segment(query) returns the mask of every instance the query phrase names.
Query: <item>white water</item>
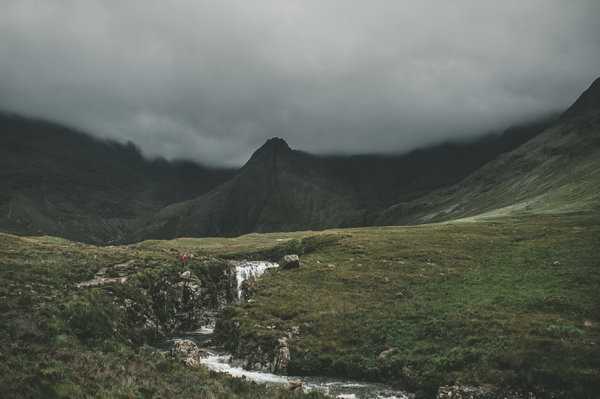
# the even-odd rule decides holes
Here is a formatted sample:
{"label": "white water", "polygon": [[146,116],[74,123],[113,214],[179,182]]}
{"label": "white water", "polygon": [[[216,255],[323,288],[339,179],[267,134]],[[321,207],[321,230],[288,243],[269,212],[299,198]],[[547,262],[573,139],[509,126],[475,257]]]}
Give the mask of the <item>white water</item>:
{"label": "white water", "polygon": [[287,384],[288,380],[286,377],[273,374],[259,372],[249,371],[239,367],[235,367],[229,364],[231,357],[230,355],[214,353],[210,353],[207,357],[201,359],[201,363],[205,365],[208,369],[219,372],[225,373],[237,378],[241,378],[243,377],[249,380],[260,383],[264,383]]}
{"label": "white water", "polygon": [[201,358],[200,362],[209,369],[218,372],[225,373],[237,378],[243,378],[257,383],[286,385],[292,381],[302,381],[304,391],[308,392],[313,390],[322,392],[335,398],[342,399],[409,399],[413,397],[406,393],[392,390],[382,385],[376,384],[359,383],[348,381],[339,381],[327,379],[306,377],[294,377],[278,375],[264,372],[250,371],[230,364],[231,356],[227,354],[222,354],[215,352],[209,352],[206,357]]}
{"label": "white water", "polygon": [[259,277],[265,273],[269,269],[279,267],[279,264],[265,261],[240,261],[235,263],[235,268],[237,284],[237,292],[238,300],[241,300],[242,296],[242,283],[247,280],[254,278],[254,279]]}
{"label": "white water", "polygon": [[191,331],[186,333],[186,335],[193,335],[191,336],[198,335],[212,335],[214,331],[214,322],[210,324],[212,325],[205,326],[201,326],[199,329]]}

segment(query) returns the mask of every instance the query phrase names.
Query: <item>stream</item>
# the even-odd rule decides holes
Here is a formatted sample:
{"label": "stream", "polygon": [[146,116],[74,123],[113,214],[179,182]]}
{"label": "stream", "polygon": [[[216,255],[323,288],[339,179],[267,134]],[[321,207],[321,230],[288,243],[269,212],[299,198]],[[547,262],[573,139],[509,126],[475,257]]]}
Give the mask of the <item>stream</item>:
{"label": "stream", "polygon": [[[231,355],[212,345],[212,336],[214,329],[214,322],[209,325],[203,326],[198,330],[182,334],[168,341],[171,345],[178,340],[193,340],[204,352],[199,362],[211,370],[227,374],[234,377],[265,384],[275,384],[287,386],[292,382],[301,382],[304,392],[319,391],[333,398],[344,399],[409,399],[415,396],[402,391],[394,390],[383,384],[339,380],[327,378],[279,375],[265,372],[247,370],[232,364]],[[260,261],[244,261],[236,263],[236,274],[238,294],[238,301],[242,298],[242,284],[246,279],[257,278],[268,270],[280,266],[275,263]]]}

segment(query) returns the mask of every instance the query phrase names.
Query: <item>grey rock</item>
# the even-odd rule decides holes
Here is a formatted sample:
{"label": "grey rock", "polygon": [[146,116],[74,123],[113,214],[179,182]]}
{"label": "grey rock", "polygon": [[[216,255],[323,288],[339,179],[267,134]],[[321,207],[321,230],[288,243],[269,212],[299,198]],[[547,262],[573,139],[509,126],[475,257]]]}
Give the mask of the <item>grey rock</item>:
{"label": "grey rock", "polygon": [[184,279],[190,279],[191,277],[191,271],[187,270],[189,271],[182,272],[180,275],[181,278]]}
{"label": "grey rock", "polygon": [[290,254],[282,257],[279,263],[281,269],[288,269],[299,268],[301,265],[300,260],[298,255],[294,254]]}
{"label": "grey rock", "polygon": [[91,288],[109,284],[123,284],[127,282],[127,277],[103,278],[105,277],[95,277],[94,279],[78,283],[76,285],[77,288]]}
{"label": "grey rock", "polygon": [[290,380],[288,383],[288,389],[291,391],[302,390],[304,382],[300,380]]}
{"label": "grey rock", "polygon": [[171,355],[181,360],[185,364],[189,367],[195,368],[200,367],[201,363],[201,359],[204,353],[204,351],[198,347],[198,346],[194,341],[187,339],[177,339],[173,341],[173,345],[171,349]]}

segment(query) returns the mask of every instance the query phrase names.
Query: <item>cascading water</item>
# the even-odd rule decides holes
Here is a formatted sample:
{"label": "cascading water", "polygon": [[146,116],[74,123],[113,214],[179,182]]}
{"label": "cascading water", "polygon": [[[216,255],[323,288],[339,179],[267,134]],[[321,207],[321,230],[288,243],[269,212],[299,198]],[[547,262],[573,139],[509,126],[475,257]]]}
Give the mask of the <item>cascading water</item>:
{"label": "cascading water", "polygon": [[270,373],[246,370],[240,367],[231,364],[231,356],[227,354],[215,352],[208,352],[210,353],[199,361],[209,369],[215,371],[227,374],[231,376],[259,383],[286,385],[293,381],[298,382],[302,382],[302,387],[305,392],[316,391],[324,393],[332,398],[341,399],[413,399],[414,395],[399,391],[394,390],[381,384],[334,380],[326,378],[282,376]]}
{"label": "cascading water", "polygon": [[235,269],[237,284],[237,297],[240,302],[242,298],[242,286],[244,282],[251,279],[255,279],[259,277],[265,273],[269,269],[279,267],[279,264],[271,262],[263,261],[238,261],[234,263],[235,265]]}
{"label": "cascading water", "polygon": [[[230,354],[221,351],[211,346],[205,346],[210,342],[214,327],[214,320],[197,330],[189,332],[180,338],[190,339],[202,347],[204,355],[198,361],[209,369],[214,371],[228,374],[234,377],[241,378],[259,383],[286,385],[293,381],[301,382],[304,390],[309,391],[313,390],[322,392],[333,398],[342,399],[413,399],[414,395],[392,389],[384,385],[380,384],[333,380],[325,378],[305,377],[292,377],[263,372],[246,370],[233,364]],[[243,301],[243,282],[258,278],[270,269],[279,267],[279,264],[265,261],[233,261],[237,286],[237,298],[239,302]]]}

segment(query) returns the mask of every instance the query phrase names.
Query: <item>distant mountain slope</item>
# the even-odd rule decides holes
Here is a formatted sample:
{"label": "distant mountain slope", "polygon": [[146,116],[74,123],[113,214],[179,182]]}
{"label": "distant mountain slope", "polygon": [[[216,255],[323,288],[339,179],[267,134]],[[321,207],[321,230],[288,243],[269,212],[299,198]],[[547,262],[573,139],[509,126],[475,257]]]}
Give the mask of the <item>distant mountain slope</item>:
{"label": "distant mountain slope", "polygon": [[20,234],[50,234],[81,241],[103,243],[186,236],[232,236],[246,233],[431,222],[495,212],[499,213],[564,211],[596,207],[600,201],[595,187],[600,183],[599,121],[600,117],[600,79],[596,81],[561,117],[552,117],[469,142],[441,144],[398,155],[318,156],[291,149],[283,139],[271,139],[255,152],[247,164],[238,170],[212,169],[188,162],[147,161],[134,146],[99,140],[60,125],[11,115],[0,115],[0,230]]}
{"label": "distant mountain slope", "polygon": [[154,212],[170,203],[196,197],[228,179],[233,173],[228,170],[215,170],[188,162],[169,163],[163,160],[147,161],[133,144],[124,145],[115,142],[98,140],[78,131],[53,123],[0,113],[0,225],[1,230],[22,234],[51,234],[87,242],[106,242],[122,240],[131,221]]}
{"label": "distant mountain slope", "polygon": [[557,212],[590,209],[600,209],[600,107],[600,78],[555,122],[541,134],[514,150],[485,165],[460,182],[447,188],[437,190],[417,199],[396,203],[381,214],[375,223],[382,224],[401,224],[439,221],[480,214],[493,211],[497,214],[516,214],[524,212]]}
{"label": "distant mountain slope", "polygon": [[563,119],[565,119],[592,114],[597,114],[600,109],[600,76],[591,85],[576,101],[573,105],[566,110],[562,116]]}
{"label": "distant mountain slope", "polygon": [[419,197],[436,189],[454,184],[499,155],[514,149],[537,135],[556,120],[555,116],[550,115],[533,122],[512,127],[501,133],[486,135],[474,140],[459,142],[449,142],[418,149],[406,154],[391,156],[365,155],[326,157],[323,161],[327,164],[326,168],[332,171],[334,178],[351,185],[363,205],[370,209],[380,209],[401,200],[407,200]]}
{"label": "distant mountain slope", "polygon": [[171,205],[156,214],[141,220],[132,237],[134,241],[149,238],[169,238],[183,236],[228,236],[254,232],[283,231],[372,225],[382,210],[399,200],[417,198],[436,189],[453,184],[498,155],[514,148],[538,134],[550,123],[549,119],[522,127],[510,129],[501,135],[490,135],[476,141],[464,143],[448,143],[394,156],[361,155],[351,156],[317,156],[290,149],[284,140],[277,138],[267,141],[251,158],[232,180],[193,200]]}
{"label": "distant mountain slope", "polygon": [[274,138],[269,140],[255,153],[234,178],[208,193],[193,200],[171,205],[142,223],[135,235],[135,239],[186,236],[236,235],[254,231],[269,231],[320,228],[324,226],[361,223],[364,212],[359,206],[348,186],[331,178],[314,156],[290,149],[283,139]]}

